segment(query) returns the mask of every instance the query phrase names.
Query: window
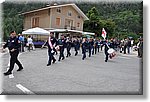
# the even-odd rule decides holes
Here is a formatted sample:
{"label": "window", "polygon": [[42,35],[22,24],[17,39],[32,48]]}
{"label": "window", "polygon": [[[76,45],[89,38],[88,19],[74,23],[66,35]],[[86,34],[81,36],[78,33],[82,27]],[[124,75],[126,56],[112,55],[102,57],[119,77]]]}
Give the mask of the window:
{"label": "window", "polygon": [[56,25],[59,26],[60,24],[60,18],[56,18]]}
{"label": "window", "polygon": [[57,12],[60,13],[61,13],[61,8],[59,8],[61,7],[57,8]]}
{"label": "window", "polygon": [[32,28],[37,27],[39,27],[39,17],[36,17],[32,18]]}
{"label": "window", "polygon": [[80,19],[80,18],[79,14],[77,17]]}
{"label": "window", "polygon": [[69,27],[73,26],[73,20],[69,19],[65,19],[65,26]]}
{"label": "window", "polygon": [[77,27],[80,27],[80,23],[77,23]]}
{"label": "window", "polygon": [[72,12],[70,10],[68,13],[68,16],[72,16]]}

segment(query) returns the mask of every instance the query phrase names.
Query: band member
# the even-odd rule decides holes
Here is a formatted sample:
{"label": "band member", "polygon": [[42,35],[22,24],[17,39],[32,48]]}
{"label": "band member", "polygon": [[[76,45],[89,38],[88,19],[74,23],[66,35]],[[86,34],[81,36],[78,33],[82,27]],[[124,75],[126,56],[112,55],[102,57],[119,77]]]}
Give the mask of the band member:
{"label": "band member", "polygon": [[92,39],[89,39],[88,44],[89,53],[89,57],[91,57],[92,44]]}
{"label": "band member", "polygon": [[[48,53],[49,57],[47,66],[50,66],[51,65],[51,61],[53,63],[55,63],[56,60],[54,56],[55,50],[56,44],[57,46],[57,42],[56,37],[55,39],[53,33],[50,33],[49,39],[48,40],[46,44],[47,44],[48,48]],[[52,61],[53,60],[53,62]]]}
{"label": "band member", "polygon": [[61,37],[58,41],[59,50],[60,50],[59,60],[58,61],[62,60],[61,59],[61,57],[63,61],[65,59],[64,54],[64,50],[66,43],[66,38],[65,40],[64,35],[61,35]]}
{"label": "band member", "polygon": [[79,55],[78,54],[78,50],[79,46],[78,48],[79,44],[79,41],[76,37],[73,42],[74,44],[75,52],[75,56]]}
{"label": "band member", "polygon": [[98,40],[97,38],[94,42],[95,54],[97,53],[98,45]]}
{"label": "band member", "polygon": [[70,38],[68,36],[66,42],[67,52],[67,56],[65,57],[71,56],[70,49],[71,51],[71,46],[72,42]]}
{"label": "band member", "polygon": [[98,53],[100,48],[101,42],[100,44],[101,40],[99,38],[98,43],[98,47],[97,45],[98,51]]}
{"label": "band member", "polygon": [[4,73],[4,75],[8,75],[12,74],[12,70],[14,69],[14,64],[16,63],[18,65],[19,69],[16,71],[20,71],[24,68],[23,67],[19,60],[18,59],[19,50],[20,46],[20,42],[18,38],[16,36],[16,32],[15,31],[11,31],[10,33],[10,37],[8,39],[6,43],[3,47],[4,50],[7,46],[8,47],[11,58],[10,56],[10,66],[8,71]]}
{"label": "band member", "polygon": [[94,55],[94,39],[92,37],[91,41],[91,45],[92,55]]}
{"label": "band member", "polygon": [[87,45],[86,38],[83,38],[82,44],[81,48],[82,46],[82,52],[83,56],[82,59],[83,61],[86,57],[86,49]]}
{"label": "band member", "polygon": [[108,54],[109,47],[110,49],[108,41],[106,40],[104,44],[105,49],[104,47],[105,58],[105,62],[109,61],[108,60],[109,52]]}

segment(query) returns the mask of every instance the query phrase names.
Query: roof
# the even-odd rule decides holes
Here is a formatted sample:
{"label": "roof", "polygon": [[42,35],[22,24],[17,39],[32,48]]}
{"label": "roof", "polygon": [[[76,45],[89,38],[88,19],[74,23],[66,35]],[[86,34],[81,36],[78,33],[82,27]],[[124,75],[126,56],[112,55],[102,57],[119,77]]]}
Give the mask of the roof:
{"label": "roof", "polygon": [[22,13],[22,15],[23,15],[35,12],[44,10],[54,8],[68,6],[72,6],[84,19],[85,20],[89,20],[89,18],[79,9],[76,5],[72,3],[73,4],[67,4],[59,5],[51,6],[43,8],[30,11]]}

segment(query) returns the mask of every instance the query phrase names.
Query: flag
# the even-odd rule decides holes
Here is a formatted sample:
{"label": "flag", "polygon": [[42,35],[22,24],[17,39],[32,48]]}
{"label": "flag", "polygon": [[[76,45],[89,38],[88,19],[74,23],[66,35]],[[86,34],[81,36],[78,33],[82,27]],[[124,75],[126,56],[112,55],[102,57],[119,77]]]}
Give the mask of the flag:
{"label": "flag", "polygon": [[104,28],[102,30],[102,35],[101,36],[105,39],[106,38],[106,34],[107,34]]}

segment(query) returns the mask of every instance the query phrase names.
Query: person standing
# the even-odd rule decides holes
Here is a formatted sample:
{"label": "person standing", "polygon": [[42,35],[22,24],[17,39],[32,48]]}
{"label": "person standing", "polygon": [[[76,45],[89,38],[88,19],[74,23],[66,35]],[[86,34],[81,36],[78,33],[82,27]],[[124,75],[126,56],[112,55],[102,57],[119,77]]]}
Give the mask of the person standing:
{"label": "person standing", "polygon": [[28,49],[30,53],[30,51],[33,45],[33,41],[30,35],[29,35],[27,39]]}
{"label": "person standing", "polygon": [[119,47],[120,49],[120,53],[122,53],[124,49],[124,40],[121,40],[120,43]]}
{"label": "person standing", "polygon": [[128,37],[127,44],[127,50],[128,54],[130,54],[131,42],[131,41]]}
{"label": "person standing", "polygon": [[8,47],[10,55],[10,66],[7,72],[4,73],[4,75],[8,75],[12,74],[12,70],[14,69],[14,64],[16,63],[18,65],[19,69],[16,71],[20,71],[24,68],[23,67],[19,60],[18,59],[19,50],[20,46],[20,42],[18,38],[16,36],[16,32],[15,31],[11,31],[10,33],[10,37],[8,39],[6,43],[3,47],[2,49],[6,49],[4,48]]}
{"label": "person standing", "polygon": [[66,38],[65,40],[64,35],[61,35],[61,37],[58,41],[58,45],[60,50],[59,60],[58,61],[62,60],[61,59],[61,57],[63,61],[65,59],[64,54],[64,50],[66,43]]}
{"label": "person standing", "polygon": [[139,38],[139,41],[137,45],[138,55],[139,58],[142,58],[143,56],[143,38]]}
{"label": "person standing", "polygon": [[127,44],[127,39],[125,39],[124,42],[124,46],[123,51],[124,49],[124,54],[126,54]]}
{"label": "person standing", "polygon": [[23,35],[22,34],[19,36],[19,40],[21,43],[21,50],[20,48],[21,52],[25,52],[24,51],[25,39]]}
{"label": "person standing", "polygon": [[143,58],[143,38],[141,38],[140,41],[140,46],[139,44],[140,52],[140,58]]}

